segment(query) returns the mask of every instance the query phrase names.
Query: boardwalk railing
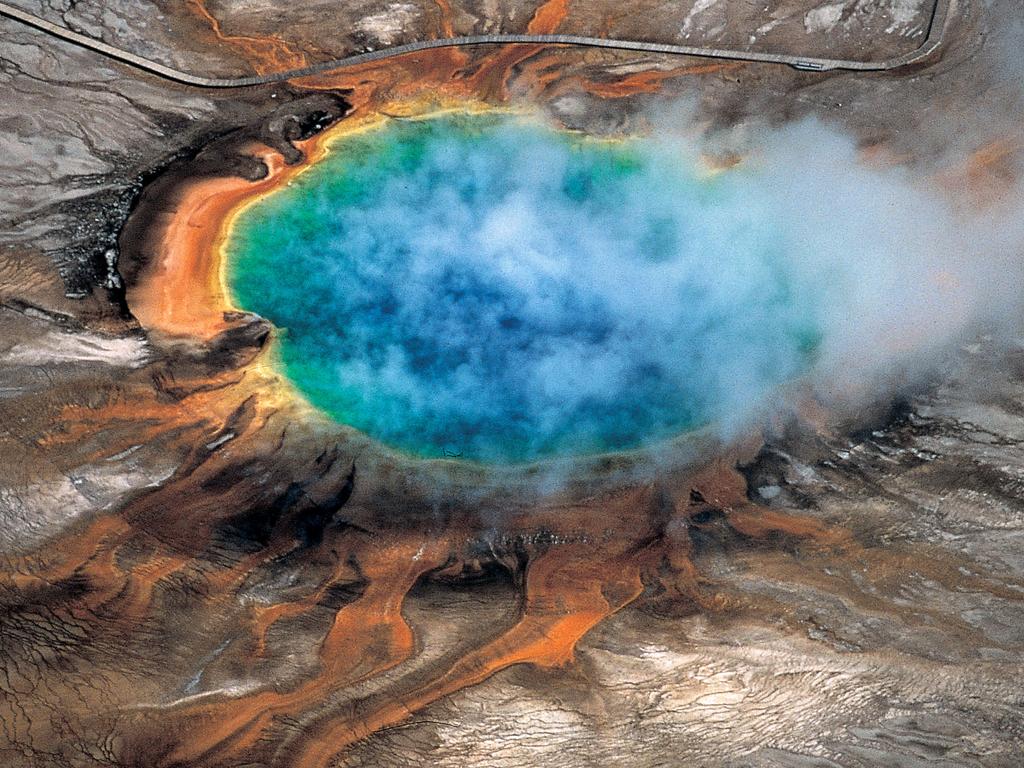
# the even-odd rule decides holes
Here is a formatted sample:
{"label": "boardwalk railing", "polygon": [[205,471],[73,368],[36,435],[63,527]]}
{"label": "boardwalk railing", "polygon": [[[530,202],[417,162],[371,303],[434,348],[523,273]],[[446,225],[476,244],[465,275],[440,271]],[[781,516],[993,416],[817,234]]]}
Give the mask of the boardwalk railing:
{"label": "boardwalk railing", "polygon": [[275,73],[228,78],[205,77],[176,69],[43,19],[6,3],[0,2],[0,14],[63,40],[171,81],[204,88],[235,88],[280,82],[432,49],[468,46],[525,44],[561,46],[576,46],[781,64],[809,71],[849,70],[860,71],[883,71],[905,66],[926,59],[940,46],[956,0],[937,0],[929,16],[925,40],[914,50],[896,57],[875,62],[800,56],[762,52],[712,48],[565,34],[496,34],[474,35],[419,41],[317,63],[309,66]]}

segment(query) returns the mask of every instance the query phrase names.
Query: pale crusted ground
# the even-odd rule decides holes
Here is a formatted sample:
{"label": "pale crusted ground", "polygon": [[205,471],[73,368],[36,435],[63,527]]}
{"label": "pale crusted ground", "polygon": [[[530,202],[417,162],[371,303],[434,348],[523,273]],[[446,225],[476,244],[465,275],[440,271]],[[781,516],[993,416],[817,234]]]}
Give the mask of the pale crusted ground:
{"label": "pale crusted ground", "polygon": [[[563,673],[510,670],[426,710],[402,726],[375,736],[338,763],[347,766],[609,766],[907,766],[1017,766],[1024,748],[1024,580],[1024,502],[1019,491],[1024,472],[1019,408],[1024,401],[1023,349],[1006,358],[979,350],[964,352],[950,382],[916,399],[902,416],[858,438],[825,440],[791,454],[785,440],[769,445],[751,471],[752,485],[768,490],[779,508],[810,505],[816,517],[851,527],[866,546],[860,555],[835,559],[796,551],[786,554],[741,553],[709,529],[695,560],[716,586],[745,607],[730,617],[662,618],[631,608],[601,625],[582,644],[577,665]],[[1006,590],[1000,598],[956,578],[973,572]]]}

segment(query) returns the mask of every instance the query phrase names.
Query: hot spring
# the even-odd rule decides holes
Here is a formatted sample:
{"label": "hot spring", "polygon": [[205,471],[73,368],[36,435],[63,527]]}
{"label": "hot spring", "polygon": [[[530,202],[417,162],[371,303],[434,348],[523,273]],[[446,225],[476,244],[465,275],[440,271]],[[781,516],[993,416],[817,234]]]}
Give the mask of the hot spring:
{"label": "hot spring", "polygon": [[395,121],[335,139],[326,156],[287,185],[239,212],[224,247],[228,288],[236,305],[266,317],[278,328],[277,347],[286,376],[315,407],[389,446],[420,457],[457,456],[484,462],[507,463],[644,448],[709,423],[739,422],[809,364],[819,336],[814,299],[786,265],[787,238],[774,221],[767,191],[751,170],[708,175],[684,151],[645,139],[595,140],[508,115],[457,115]]}

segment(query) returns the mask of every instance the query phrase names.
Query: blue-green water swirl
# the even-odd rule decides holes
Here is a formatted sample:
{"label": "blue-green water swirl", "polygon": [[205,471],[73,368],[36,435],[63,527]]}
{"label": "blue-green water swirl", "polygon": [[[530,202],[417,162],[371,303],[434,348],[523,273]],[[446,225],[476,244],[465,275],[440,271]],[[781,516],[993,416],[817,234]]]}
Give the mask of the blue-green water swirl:
{"label": "blue-green water swirl", "polygon": [[458,455],[490,463],[629,449],[659,441],[708,422],[739,421],[763,398],[806,366],[817,336],[812,302],[796,288],[782,259],[784,244],[757,184],[739,172],[702,180],[675,150],[646,141],[598,142],[508,116],[450,115],[421,120],[395,121],[335,142],[328,156],[284,188],[242,211],[225,246],[230,290],[239,306],[269,318],[280,330],[280,353],[287,375],[315,406],[389,445],[419,456]]}

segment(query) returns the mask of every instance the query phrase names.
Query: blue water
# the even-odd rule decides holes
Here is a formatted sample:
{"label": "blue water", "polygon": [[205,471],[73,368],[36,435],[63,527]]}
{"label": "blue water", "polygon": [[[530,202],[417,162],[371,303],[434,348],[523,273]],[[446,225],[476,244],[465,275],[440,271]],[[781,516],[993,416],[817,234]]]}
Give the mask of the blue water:
{"label": "blue water", "polygon": [[806,367],[817,338],[812,302],[797,290],[785,267],[784,245],[756,183],[739,172],[701,180],[677,150],[647,141],[597,142],[512,117],[459,115],[390,123],[337,141],[328,156],[284,188],[243,211],[226,246],[229,285],[237,305],[266,317],[280,329],[280,353],[287,376],[316,407],[392,447],[420,456],[456,455],[487,462],[509,462],[628,449],[660,441],[705,423],[740,420],[774,389]]}

